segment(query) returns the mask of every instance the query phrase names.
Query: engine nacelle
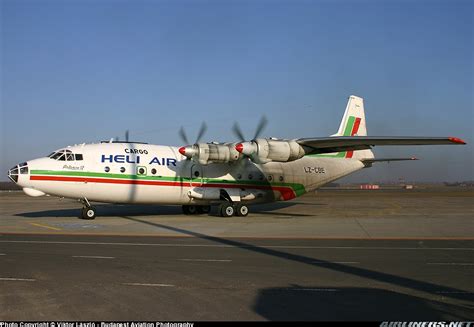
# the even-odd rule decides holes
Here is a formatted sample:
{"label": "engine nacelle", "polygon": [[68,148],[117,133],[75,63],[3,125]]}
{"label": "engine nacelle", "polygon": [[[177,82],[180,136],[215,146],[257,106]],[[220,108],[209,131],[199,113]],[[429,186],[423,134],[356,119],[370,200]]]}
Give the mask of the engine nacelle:
{"label": "engine nacelle", "polygon": [[199,143],[193,145],[180,148],[179,151],[180,153],[188,158],[196,161],[203,165],[206,165],[210,163],[226,163],[238,160],[241,155],[235,148],[235,144],[225,143],[227,144],[205,143]]}
{"label": "engine nacelle", "polygon": [[306,154],[304,148],[294,140],[259,139],[248,142],[243,142],[236,145],[236,150],[250,157],[254,161],[261,163],[265,163],[273,161],[278,162],[287,162],[296,160],[301,158]]}

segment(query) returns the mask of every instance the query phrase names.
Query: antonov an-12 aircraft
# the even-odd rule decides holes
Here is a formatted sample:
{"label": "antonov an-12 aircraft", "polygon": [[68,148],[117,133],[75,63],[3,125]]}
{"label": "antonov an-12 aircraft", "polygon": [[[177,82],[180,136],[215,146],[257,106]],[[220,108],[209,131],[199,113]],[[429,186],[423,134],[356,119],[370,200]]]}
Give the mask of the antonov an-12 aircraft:
{"label": "antonov an-12 aircraft", "polygon": [[[82,219],[95,219],[96,211],[89,202],[147,204],[161,204],[182,205],[184,214],[198,214],[209,213],[212,205],[219,205],[218,211],[221,216],[246,216],[249,211],[247,204],[289,200],[315,190],[325,184],[381,161],[414,160],[416,158],[374,158],[371,147],[382,145],[412,145],[465,144],[464,140],[454,137],[417,137],[367,136],[363,99],[356,96],[350,96],[338,132],[330,137],[322,137],[291,139],[257,138],[266,122],[262,120],[253,139],[246,142],[237,124],[233,130],[242,141],[235,143],[198,143],[199,137],[195,144],[178,147],[132,142],[109,141],[96,144],[82,144],[59,149],[48,156],[21,163],[8,171],[9,178],[22,187],[25,193],[34,197],[48,195],[77,199],[83,202]],[[181,137],[187,141],[186,133],[181,129]],[[204,124],[199,133],[201,137],[205,129]]]}

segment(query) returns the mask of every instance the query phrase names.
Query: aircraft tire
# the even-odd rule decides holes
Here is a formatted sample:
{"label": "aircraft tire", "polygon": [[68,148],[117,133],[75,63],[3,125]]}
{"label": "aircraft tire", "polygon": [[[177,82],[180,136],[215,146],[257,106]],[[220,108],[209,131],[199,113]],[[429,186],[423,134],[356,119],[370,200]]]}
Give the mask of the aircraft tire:
{"label": "aircraft tire", "polygon": [[86,207],[82,209],[82,219],[88,220],[92,220],[95,219],[96,215],[96,211],[95,208],[91,207]]}
{"label": "aircraft tire", "polygon": [[199,213],[198,206],[194,205],[183,205],[182,208],[184,214],[187,215],[195,215]]}
{"label": "aircraft tire", "polygon": [[242,204],[240,204],[235,207],[236,215],[241,217],[245,217],[247,216],[249,212],[249,208],[246,205]]}
{"label": "aircraft tire", "polygon": [[232,217],[235,213],[236,212],[234,206],[230,203],[225,203],[220,206],[220,215],[223,217]]}
{"label": "aircraft tire", "polygon": [[205,205],[203,206],[199,206],[197,207],[199,215],[200,214],[209,214],[211,210],[211,206],[209,205]]}

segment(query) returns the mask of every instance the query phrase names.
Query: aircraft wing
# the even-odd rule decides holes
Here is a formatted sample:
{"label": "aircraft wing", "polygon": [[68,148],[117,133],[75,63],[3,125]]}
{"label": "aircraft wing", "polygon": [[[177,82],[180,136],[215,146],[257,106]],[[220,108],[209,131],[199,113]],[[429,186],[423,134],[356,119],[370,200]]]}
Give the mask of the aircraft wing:
{"label": "aircraft wing", "polygon": [[368,149],[374,146],[418,145],[431,145],[454,144],[467,144],[462,140],[455,137],[394,137],[388,136],[384,137],[372,136],[337,136],[335,137],[307,138],[296,139],[296,142],[301,145],[310,149],[309,154],[330,153],[344,151],[350,151]]}

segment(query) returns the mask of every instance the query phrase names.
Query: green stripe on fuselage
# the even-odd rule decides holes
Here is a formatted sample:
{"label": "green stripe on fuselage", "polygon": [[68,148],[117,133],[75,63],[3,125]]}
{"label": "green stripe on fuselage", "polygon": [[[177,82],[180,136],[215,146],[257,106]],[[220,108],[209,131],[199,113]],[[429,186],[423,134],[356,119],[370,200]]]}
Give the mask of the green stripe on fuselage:
{"label": "green stripe on fuselage", "polygon": [[267,180],[260,181],[250,180],[233,180],[209,178],[195,178],[176,176],[175,177],[169,176],[156,176],[138,175],[124,174],[104,173],[94,172],[72,171],[62,171],[40,170],[31,170],[31,175],[63,176],[76,177],[108,178],[115,179],[141,180],[158,181],[180,182],[185,183],[221,184],[238,185],[244,185],[249,187],[256,186],[287,187],[291,188],[297,196],[299,196],[305,193],[304,185],[297,183],[268,182]]}

